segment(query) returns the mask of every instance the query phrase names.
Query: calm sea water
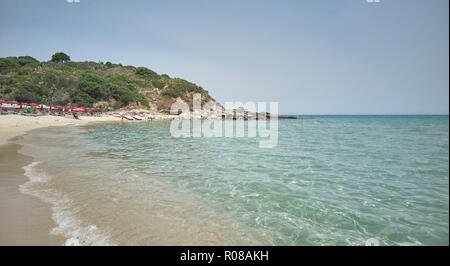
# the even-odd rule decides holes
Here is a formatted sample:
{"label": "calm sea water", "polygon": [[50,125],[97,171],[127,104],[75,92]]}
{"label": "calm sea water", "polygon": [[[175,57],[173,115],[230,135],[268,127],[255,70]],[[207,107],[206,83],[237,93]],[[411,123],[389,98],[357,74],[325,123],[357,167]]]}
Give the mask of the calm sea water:
{"label": "calm sea water", "polygon": [[23,193],[31,193],[50,203],[58,226],[52,233],[78,239],[82,244],[116,244],[123,245],[146,244],[207,244],[329,245],[364,245],[366,240],[374,237],[383,245],[449,245],[449,120],[448,116],[305,116],[303,120],[279,120],[279,140],[276,148],[260,149],[258,138],[172,138],[169,132],[170,121],[106,124],[87,127],[54,128],[36,131],[24,139],[29,145],[22,151],[35,156],[36,162],[24,168],[31,181],[21,186]]}

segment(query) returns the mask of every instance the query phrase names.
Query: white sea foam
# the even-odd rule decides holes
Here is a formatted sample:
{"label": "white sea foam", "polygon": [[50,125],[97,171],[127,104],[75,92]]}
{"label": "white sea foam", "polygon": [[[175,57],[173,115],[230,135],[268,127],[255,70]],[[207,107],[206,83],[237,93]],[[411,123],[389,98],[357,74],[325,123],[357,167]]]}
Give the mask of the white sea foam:
{"label": "white sea foam", "polygon": [[77,209],[71,199],[51,186],[51,182],[52,177],[43,172],[42,170],[37,167],[41,162],[33,162],[25,167],[24,165],[25,174],[29,179],[29,181],[19,186],[19,190],[23,193],[35,196],[47,203],[51,205],[52,213],[52,219],[56,222],[57,226],[51,230],[50,234],[60,235],[67,238],[65,245],[67,246],[90,245],[112,245],[109,235],[95,225],[85,225],[82,220],[77,214]]}

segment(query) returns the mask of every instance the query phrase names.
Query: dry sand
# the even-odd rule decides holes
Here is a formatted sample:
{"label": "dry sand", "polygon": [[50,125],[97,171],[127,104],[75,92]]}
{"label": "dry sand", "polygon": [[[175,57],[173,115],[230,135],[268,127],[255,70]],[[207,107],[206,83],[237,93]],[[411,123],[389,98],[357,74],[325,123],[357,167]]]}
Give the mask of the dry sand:
{"label": "dry sand", "polygon": [[78,120],[67,118],[51,116],[35,117],[30,117],[15,115],[7,115],[5,116],[0,116],[0,245],[60,245],[64,244],[64,239],[50,234],[50,229],[56,226],[54,222],[51,218],[51,210],[49,206],[36,197],[19,192],[19,186],[29,180],[24,175],[24,170],[22,167],[29,164],[33,158],[18,153],[21,145],[7,142],[12,138],[18,137],[30,130],[42,127],[71,125],[76,124],[83,124],[91,122],[112,121],[120,121],[120,119],[113,117],[82,117]]}
{"label": "dry sand", "polygon": [[55,126],[60,126],[78,124],[83,124],[91,122],[112,121],[120,121],[120,119],[115,117],[110,116],[100,117],[82,117],[78,120],[72,118],[68,118],[55,116],[41,116],[35,117],[15,115],[0,115],[0,146],[5,144],[9,141],[7,140],[12,138],[23,134],[30,130],[42,127]]}

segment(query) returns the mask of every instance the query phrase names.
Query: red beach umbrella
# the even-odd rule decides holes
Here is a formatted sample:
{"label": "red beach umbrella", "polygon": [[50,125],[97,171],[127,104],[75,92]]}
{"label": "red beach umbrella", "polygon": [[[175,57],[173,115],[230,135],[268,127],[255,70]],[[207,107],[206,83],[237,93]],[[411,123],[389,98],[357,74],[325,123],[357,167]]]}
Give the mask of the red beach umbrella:
{"label": "red beach umbrella", "polygon": [[20,104],[18,102],[14,101],[0,101],[0,102],[10,104]]}

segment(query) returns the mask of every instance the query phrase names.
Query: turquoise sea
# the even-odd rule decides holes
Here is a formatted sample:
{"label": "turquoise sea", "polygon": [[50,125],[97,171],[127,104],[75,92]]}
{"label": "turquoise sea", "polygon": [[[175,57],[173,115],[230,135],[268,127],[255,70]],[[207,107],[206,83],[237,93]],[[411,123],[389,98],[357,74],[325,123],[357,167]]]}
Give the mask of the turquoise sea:
{"label": "turquoise sea", "polygon": [[301,116],[295,120],[279,120],[278,125],[278,145],[265,150],[258,145],[260,138],[174,138],[169,134],[170,121],[100,124],[92,126],[59,127],[35,130],[24,139],[25,145],[22,152],[35,156],[35,162],[24,169],[31,181],[21,186],[21,191],[38,196],[52,206],[54,219],[58,225],[51,233],[78,239],[83,244],[142,245],[230,245],[364,245],[368,239],[374,238],[382,245],[449,245],[449,116]]}

